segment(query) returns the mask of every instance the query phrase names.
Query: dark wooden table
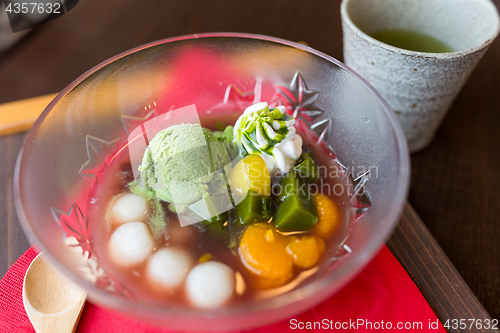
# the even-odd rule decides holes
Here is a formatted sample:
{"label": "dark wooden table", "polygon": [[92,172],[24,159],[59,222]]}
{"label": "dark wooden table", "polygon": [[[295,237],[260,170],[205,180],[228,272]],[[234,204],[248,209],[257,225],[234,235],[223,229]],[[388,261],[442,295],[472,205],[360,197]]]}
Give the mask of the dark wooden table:
{"label": "dark wooden table", "polygon": [[[342,36],[339,11],[340,1],[328,0],[239,0],[192,0],[148,1],[88,0],[82,2],[70,13],[36,29],[10,50],[0,56],[0,103],[59,91],[87,69],[120,52],[151,41],[179,35],[215,31],[246,32],[269,35],[296,41],[307,41],[309,45],[338,59],[342,59]],[[500,127],[500,38],[493,43],[450,110],[432,144],[425,150],[412,156],[412,183],[409,196],[409,201],[470,288],[493,318],[500,318],[500,191]],[[12,181],[15,160],[24,135],[17,134],[0,138],[0,277],[4,274],[13,262],[30,246],[19,226],[13,204]],[[401,241],[395,233],[388,245]],[[500,8],[500,0],[493,1]]]}

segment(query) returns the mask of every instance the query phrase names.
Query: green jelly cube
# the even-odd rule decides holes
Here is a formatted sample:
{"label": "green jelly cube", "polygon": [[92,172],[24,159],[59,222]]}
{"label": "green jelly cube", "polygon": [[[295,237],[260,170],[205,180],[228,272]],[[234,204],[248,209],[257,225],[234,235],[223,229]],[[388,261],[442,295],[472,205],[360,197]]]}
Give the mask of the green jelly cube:
{"label": "green jelly cube", "polygon": [[227,221],[227,212],[233,207],[230,198],[227,193],[219,193],[211,195],[205,197],[201,200],[189,206],[189,209],[194,213],[203,219],[205,219],[205,224],[213,223],[219,221]]}
{"label": "green jelly cube", "polygon": [[289,196],[293,194],[304,196],[307,196],[307,187],[304,181],[295,174],[295,172],[290,172],[281,180],[280,187],[278,197],[279,201],[283,201]]}
{"label": "green jelly cube", "polygon": [[318,216],[316,206],[313,200],[296,194],[292,194],[285,198],[285,199],[278,207],[277,213],[274,222],[277,230],[284,232],[305,231],[309,230],[318,222]]}
{"label": "green jelly cube", "polygon": [[246,196],[236,207],[239,218],[241,224],[245,224],[257,222],[265,222],[269,220],[272,216],[273,210],[272,204],[270,196],[264,196],[258,195],[254,190],[249,190]]}
{"label": "green jelly cube", "polygon": [[[229,220],[228,213],[227,211],[213,216],[207,220],[204,220],[203,223],[206,227],[206,229],[210,237],[214,238],[220,241],[224,241],[229,239],[229,231],[227,227],[227,224]],[[206,199],[207,203],[210,201]],[[209,211],[211,210],[209,207]]]}
{"label": "green jelly cube", "polygon": [[207,233],[213,238],[220,241],[228,241],[230,237],[228,228],[226,224],[227,220],[226,221],[222,220],[217,220],[206,225]]}
{"label": "green jelly cube", "polygon": [[292,169],[298,174],[299,177],[310,179],[308,180],[315,182],[319,180],[320,178],[320,174],[319,169],[313,159],[309,156],[307,156],[296,166]]}
{"label": "green jelly cube", "polygon": [[209,225],[215,223],[221,222],[223,223],[227,221],[228,221],[228,216],[227,212],[225,212],[218,215],[212,216],[210,219],[206,220],[203,221],[205,225]]}

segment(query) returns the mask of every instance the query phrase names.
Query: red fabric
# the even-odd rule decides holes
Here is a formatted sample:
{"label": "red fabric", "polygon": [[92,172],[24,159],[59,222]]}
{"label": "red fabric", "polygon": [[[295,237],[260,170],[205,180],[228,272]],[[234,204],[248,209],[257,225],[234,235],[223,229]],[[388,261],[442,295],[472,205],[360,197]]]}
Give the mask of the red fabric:
{"label": "red fabric", "polygon": [[[324,324],[333,320],[331,329],[335,329],[335,324],[344,326],[345,331],[365,332],[382,331],[376,327],[383,321],[386,328],[389,321],[392,325],[392,330],[396,330],[398,323],[407,323],[422,322],[422,328],[403,329],[400,331],[423,332],[446,332],[440,323],[436,323],[437,317],[404,269],[385,245],[380,252],[364,270],[342,290],[329,299],[310,310],[294,318],[296,321],[287,320],[268,326],[248,331],[266,333],[277,332],[296,331],[308,322],[320,322]],[[35,332],[24,310],[22,298],[22,286],[26,270],[38,251],[31,248],[19,258],[0,281],[0,332],[16,333]],[[152,333],[165,333],[173,331],[156,327],[118,313],[87,302],[78,327],[77,333],[108,333],[112,332],[127,333],[147,332]],[[358,320],[365,320],[356,330],[349,324]],[[303,326],[307,331],[320,332],[326,328],[320,329],[317,325],[316,329]],[[434,323],[438,328],[429,328],[429,323]],[[372,324],[365,324],[368,320]]]}

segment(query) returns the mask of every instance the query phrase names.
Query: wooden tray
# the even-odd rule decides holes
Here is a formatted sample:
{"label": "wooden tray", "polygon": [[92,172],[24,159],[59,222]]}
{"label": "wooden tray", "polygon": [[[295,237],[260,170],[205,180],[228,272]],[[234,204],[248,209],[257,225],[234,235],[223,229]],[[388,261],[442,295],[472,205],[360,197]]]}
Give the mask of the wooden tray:
{"label": "wooden tray", "polygon": [[57,94],[50,94],[42,96],[1,104],[0,105],[0,136],[14,134],[18,132],[27,131],[33,124],[44,109]]}
{"label": "wooden tray", "polygon": [[[405,207],[400,221],[387,245],[409,274],[420,290],[443,324],[448,320],[457,319],[492,319],[482,306],[442,250],[414,210],[408,202]],[[0,104],[0,135],[8,135],[28,130],[43,110],[57,94],[48,95],[8,103]],[[499,332],[498,330],[468,329],[448,331],[452,332]]]}
{"label": "wooden tray", "polygon": [[[441,323],[445,324],[447,320],[458,319],[465,319],[469,327],[468,319],[488,319],[492,319],[472,292],[414,210],[410,203],[406,203],[401,219],[393,234],[386,244],[409,274],[435,312]],[[499,332],[499,330],[473,329],[449,329],[448,332]]]}

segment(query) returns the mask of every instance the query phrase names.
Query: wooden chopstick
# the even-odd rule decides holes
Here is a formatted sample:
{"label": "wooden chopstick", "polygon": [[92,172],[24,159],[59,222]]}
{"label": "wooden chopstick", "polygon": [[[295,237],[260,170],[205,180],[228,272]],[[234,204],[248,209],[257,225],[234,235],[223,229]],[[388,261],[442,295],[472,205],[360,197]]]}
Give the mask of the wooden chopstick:
{"label": "wooden chopstick", "polygon": [[46,95],[0,104],[0,136],[8,135],[29,130],[35,121],[45,108],[57,94],[50,94]]}

